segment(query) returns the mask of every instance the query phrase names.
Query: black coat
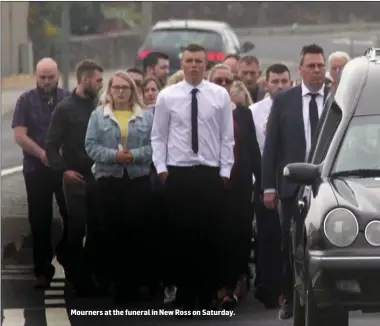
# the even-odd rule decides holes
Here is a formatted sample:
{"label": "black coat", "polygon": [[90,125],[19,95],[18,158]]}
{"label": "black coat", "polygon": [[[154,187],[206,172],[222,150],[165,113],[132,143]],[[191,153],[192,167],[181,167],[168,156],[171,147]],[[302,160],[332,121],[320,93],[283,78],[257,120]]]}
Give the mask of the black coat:
{"label": "black coat", "polygon": [[253,119],[251,110],[244,106],[238,105],[234,111],[234,118],[239,126],[241,136],[239,140],[238,163],[239,174],[237,183],[242,191],[252,191],[253,188],[252,183],[252,174],[254,174],[256,180],[254,189],[255,191],[255,198],[259,198],[261,191],[261,154],[256,135],[255,125]]}

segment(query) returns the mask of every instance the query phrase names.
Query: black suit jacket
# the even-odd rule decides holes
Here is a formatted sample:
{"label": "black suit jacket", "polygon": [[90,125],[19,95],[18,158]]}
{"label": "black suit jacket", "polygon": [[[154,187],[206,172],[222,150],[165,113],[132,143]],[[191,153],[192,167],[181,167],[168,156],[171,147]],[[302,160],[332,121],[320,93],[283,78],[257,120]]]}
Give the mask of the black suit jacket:
{"label": "black suit jacket", "polygon": [[254,103],[261,101],[263,99],[264,99],[266,92],[264,88],[259,85],[253,91],[249,91],[249,92]]}
{"label": "black suit jacket", "polygon": [[240,178],[239,183],[242,187],[242,189],[248,189],[252,190],[252,174],[254,174],[256,179],[255,186],[255,198],[259,198],[261,187],[261,152],[257,141],[256,132],[251,110],[248,108],[237,104],[234,115],[242,134],[239,145],[239,172]]}
{"label": "black suit jacket", "polygon": [[[303,118],[302,95],[302,87],[299,85],[279,93],[274,98],[266,129],[267,133],[264,148],[262,164],[262,185],[263,189],[276,189],[277,193],[280,198],[288,198],[294,196],[297,190],[297,184],[287,183],[283,177],[283,169],[287,164],[297,162],[304,162],[306,154],[306,144]],[[324,93],[326,99],[328,92],[327,86]]]}

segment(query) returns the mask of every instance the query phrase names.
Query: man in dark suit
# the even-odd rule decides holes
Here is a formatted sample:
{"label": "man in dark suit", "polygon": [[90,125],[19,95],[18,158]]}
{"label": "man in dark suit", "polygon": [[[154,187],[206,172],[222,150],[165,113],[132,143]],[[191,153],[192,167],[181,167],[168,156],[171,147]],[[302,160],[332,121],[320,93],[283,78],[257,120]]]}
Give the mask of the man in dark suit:
{"label": "man in dark suit", "polygon": [[319,118],[322,114],[324,101],[328,93],[324,83],[326,69],[323,49],[317,45],[313,44],[302,48],[299,70],[302,80],[301,85],[281,92],[274,98],[266,129],[267,134],[263,151],[262,183],[264,191],[263,199],[265,206],[269,209],[277,209],[278,198],[280,200],[279,211],[281,223],[282,259],[283,278],[282,283],[282,293],[285,298],[279,314],[279,319],[287,319],[293,316],[293,273],[290,260],[291,245],[290,240],[290,225],[298,189],[297,185],[286,182],[283,176],[283,169],[289,163],[306,161],[312,146],[312,140],[317,128]]}

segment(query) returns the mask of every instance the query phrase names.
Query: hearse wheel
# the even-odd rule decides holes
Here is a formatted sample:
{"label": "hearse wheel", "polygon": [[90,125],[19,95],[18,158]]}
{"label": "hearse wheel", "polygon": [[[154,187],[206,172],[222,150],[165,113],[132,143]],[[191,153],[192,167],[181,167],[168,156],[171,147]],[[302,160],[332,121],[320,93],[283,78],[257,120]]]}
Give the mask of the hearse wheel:
{"label": "hearse wheel", "polygon": [[343,310],[338,307],[318,308],[314,301],[313,292],[310,281],[309,281],[306,288],[305,299],[305,306],[304,310],[305,314],[305,326],[349,326],[349,318],[348,311]]}
{"label": "hearse wheel", "polygon": [[305,326],[305,307],[301,305],[299,291],[294,286],[293,295],[293,303],[294,301],[293,308],[293,326]]}
{"label": "hearse wheel", "polygon": [[337,307],[331,308],[318,308],[314,301],[312,289],[310,285],[306,287],[305,300],[305,305],[303,306],[301,305],[299,292],[295,287],[294,289],[293,324],[293,326],[349,326],[349,316],[347,311],[341,310]]}

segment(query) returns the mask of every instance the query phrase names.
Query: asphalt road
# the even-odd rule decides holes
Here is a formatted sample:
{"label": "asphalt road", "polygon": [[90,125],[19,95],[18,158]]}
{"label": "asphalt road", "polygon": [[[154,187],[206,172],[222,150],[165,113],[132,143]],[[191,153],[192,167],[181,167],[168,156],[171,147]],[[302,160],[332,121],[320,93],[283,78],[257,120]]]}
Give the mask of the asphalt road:
{"label": "asphalt road", "polygon": [[[64,273],[55,260],[56,273],[51,288],[47,290],[34,290],[32,286],[33,278],[30,259],[31,254],[30,250],[25,250],[13,264],[9,264],[2,268],[1,293],[2,308],[1,312],[4,319],[1,326],[83,326],[90,322],[92,326],[111,325],[124,325],[129,322],[135,325],[153,326],[166,325],[179,325],[189,326],[195,323],[200,326],[223,325],[232,324],[238,326],[292,326],[292,320],[282,321],[277,320],[277,312],[273,310],[265,310],[253,297],[251,293],[245,301],[241,302],[232,317],[223,316],[215,317],[198,317],[194,320],[179,320],[172,316],[132,316],[120,315],[124,310],[135,311],[150,311],[162,309],[168,312],[173,310],[169,306],[164,305],[161,296],[152,302],[141,303],[126,307],[114,307],[110,298],[77,299],[73,297],[71,288],[65,283]],[[380,315],[373,314],[363,316],[360,312],[351,313],[350,326],[378,326],[380,322]],[[112,316],[80,316],[74,315],[73,310],[82,311],[105,312],[111,310]]]}
{"label": "asphalt road", "polygon": [[[39,326],[50,325],[54,326],[83,325],[90,321],[94,326],[106,323],[113,325],[124,325],[126,320],[132,318],[123,316],[99,317],[86,317],[70,316],[70,308],[85,310],[99,310],[112,309],[108,300],[74,300],[70,295],[70,290],[63,291],[64,284],[61,278],[57,280],[53,289],[44,293],[36,292],[31,289],[32,276],[30,259],[31,255],[27,234],[29,229],[27,221],[26,198],[25,189],[21,173],[1,177],[2,201],[1,199],[2,216],[1,223],[2,245],[12,242],[18,247],[24,244],[26,248],[21,250],[15,261],[2,261],[2,314],[5,318],[1,325],[6,326]],[[340,50],[350,52],[350,46],[346,44],[335,44],[339,42],[347,43],[346,34],[334,35],[270,36],[270,38],[261,36],[243,38],[242,41],[251,40],[257,45],[253,52],[263,63],[263,72],[267,65],[276,62],[286,62],[290,67],[294,78],[298,78],[297,65],[300,50],[303,45],[315,42],[324,47],[327,55],[334,51]],[[2,170],[22,164],[21,150],[14,144],[11,127],[12,111],[17,98],[23,90],[2,91],[2,112],[9,112],[2,115],[1,128],[1,162]],[[203,320],[196,321],[200,325],[228,324],[232,322],[236,325],[279,326],[291,325],[291,321],[287,322],[277,321],[277,313],[273,311],[265,311],[251,298],[246,302],[241,304],[234,317]],[[369,315],[364,317],[354,312],[350,326],[378,326],[380,322],[380,315]],[[135,324],[154,325],[179,323],[174,317],[141,318]],[[59,233],[60,222],[55,209],[54,229],[55,239]],[[352,37],[357,40],[367,40],[372,36],[367,33],[361,33]],[[356,52],[361,54],[366,46],[354,46]],[[180,321],[186,326],[192,321]],[[13,247],[8,247],[8,251],[12,251]],[[70,87],[74,86],[73,79]],[[160,307],[158,302],[155,307]],[[145,307],[135,307],[141,309]]]}

